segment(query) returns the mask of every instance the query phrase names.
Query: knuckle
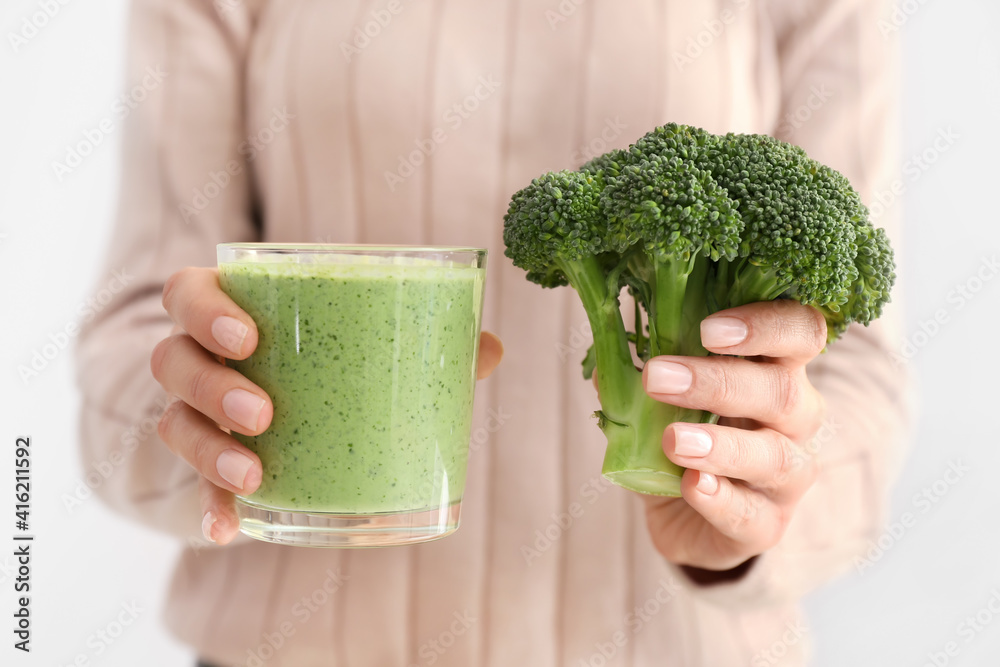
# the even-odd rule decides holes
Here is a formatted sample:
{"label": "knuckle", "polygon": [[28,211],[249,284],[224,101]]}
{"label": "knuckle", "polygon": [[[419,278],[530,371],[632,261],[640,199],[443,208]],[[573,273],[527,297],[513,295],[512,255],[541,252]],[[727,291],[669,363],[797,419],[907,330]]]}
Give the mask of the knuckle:
{"label": "knuckle", "polygon": [[729,528],[733,535],[743,535],[748,531],[759,511],[764,500],[757,494],[746,492],[737,494],[739,499],[734,499],[733,505],[733,509],[729,516]]}
{"label": "knuckle", "polygon": [[150,358],[150,369],[153,376],[158,382],[162,381],[165,367],[166,359],[169,349],[172,344],[172,336],[159,341],[153,349]]}
{"label": "knuckle", "polygon": [[776,408],[776,414],[781,419],[787,419],[795,415],[801,408],[803,397],[803,391],[799,375],[784,366],[773,366],[776,375],[776,379],[774,384]]}
{"label": "knuckle", "polygon": [[796,334],[789,325],[789,319],[787,313],[784,313],[782,308],[782,311],[777,312],[773,324],[768,327],[767,342],[768,348],[772,350],[779,350],[787,348],[790,341],[796,339]]}
{"label": "knuckle", "polygon": [[753,462],[753,453],[755,449],[749,441],[748,432],[742,429],[734,431],[730,431],[731,435],[728,445],[729,450],[728,455],[729,461],[734,470],[745,470],[752,466]]}
{"label": "knuckle", "polygon": [[212,393],[214,369],[206,366],[200,366],[192,372],[189,379],[189,394],[193,405],[197,408],[203,406],[208,405],[211,400],[211,393]]}
{"label": "knuckle", "polygon": [[157,432],[160,438],[171,451],[175,451],[171,435],[173,432],[178,414],[182,409],[183,405],[182,401],[174,401],[165,408],[158,421],[157,426]]}
{"label": "knuckle", "polygon": [[727,364],[713,364],[710,372],[708,393],[711,400],[724,405],[728,405],[735,402],[738,398],[738,391],[739,383],[736,371]]}
{"label": "knuckle", "polygon": [[181,269],[168,277],[163,286],[161,302],[165,310],[170,311],[174,296],[175,296],[178,282],[181,281],[187,269]]}
{"label": "knuckle", "polygon": [[776,432],[773,445],[771,449],[773,453],[773,470],[777,482],[782,483],[786,481],[800,461],[800,457],[794,452],[790,441],[784,436]]}
{"label": "knuckle", "polygon": [[818,354],[827,344],[828,330],[826,319],[818,309],[810,307],[809,309],[812,317],[810,330],[811,342],[810,349]]}
{"label": "knuckle", "polygon": [[203,472],[210,471],[214,462],[213,454],[215,445],[214,434],[209,431],[199,429],[190,443],[191,461],[199,472]]}

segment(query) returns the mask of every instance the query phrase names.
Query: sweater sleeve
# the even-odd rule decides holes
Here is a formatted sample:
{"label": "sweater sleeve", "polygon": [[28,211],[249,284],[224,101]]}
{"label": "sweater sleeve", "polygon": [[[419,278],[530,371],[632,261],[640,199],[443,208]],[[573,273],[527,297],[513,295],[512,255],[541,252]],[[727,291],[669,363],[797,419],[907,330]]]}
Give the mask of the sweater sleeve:
{"label": "sweater sleeve", "polygon": [[161,291],[167,276],[187,265],[214,266],[217,242],[254,240],[258,233],[253,221],[249,166],[241,148],[246,136],[243,119],[244,63],[257,3],[202,0],[135,0],[130,9],[126,87],[129,104],[124,129],[121,181],[117,217],[99,283],[106,283],[113,274],[123,287],[100,312],[83,322],[76,349],[76,375],[83,397],[79,424],[82,458],[94,492],[114,510],[184,539],[201,538],[197,475],[188,464],[172,454],[157,436],[156,424],[168,398],[149,371],[152,347],[171,332],[172,324],[161,304]]}
{"label": "sweater sleeve", "polygon": [[[901,338],[899,303],[889,304],[882,318],[867,328],[856,325],[807,367],[808,376],[827,401],[827,420],[807,448],[821,463],[818,480],[802,499],[780,544],[754,560],[744,576],[729,582],[693,587],[693,593],[732,608],[748,608],[793,602],[812,589],[849,569],[866,552],[886,521],[889,488],[900,466],[907,431],[910,394],[907,372],[895,351]],[[899,204],[882,205],[896,178],[898,70],[893,38],[882,35],[889,2],[857,0],[820,1],[782,0],[770,4],[767,17],[774,29],[775,51],[780,73],[780,102],[776,109],[771,134],[804,148],[810,156],[845,173],[870,208],[874,225],[886,228],[897,254],[897,296],[904,269],[900,260]]]}

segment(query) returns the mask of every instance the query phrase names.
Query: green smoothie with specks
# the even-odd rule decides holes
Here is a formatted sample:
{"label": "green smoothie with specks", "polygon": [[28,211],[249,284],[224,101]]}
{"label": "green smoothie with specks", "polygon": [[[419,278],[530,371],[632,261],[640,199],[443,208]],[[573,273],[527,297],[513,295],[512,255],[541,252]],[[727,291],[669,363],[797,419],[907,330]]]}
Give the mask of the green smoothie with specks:
{"label": "green smoothie with specks", "polygon": [[232,434],[261,458],[264,474],[260,488],[246,500],[258,505],[295,511],[363,514],[418,510],[460,500],[464,489],[478,350],[478,337],[484,269],[423,263],[361,263],[220,263],[219,284],[256,322],[259,334],[258,347],[247,360],[226,362],[271,395],[275,417],[266,432],[255,437]]}

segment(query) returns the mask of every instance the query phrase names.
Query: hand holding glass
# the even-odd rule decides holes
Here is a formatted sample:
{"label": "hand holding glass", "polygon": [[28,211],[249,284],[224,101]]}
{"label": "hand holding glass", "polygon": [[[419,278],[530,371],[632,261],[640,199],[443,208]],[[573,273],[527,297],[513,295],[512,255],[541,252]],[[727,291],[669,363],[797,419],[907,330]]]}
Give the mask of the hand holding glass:
{"label": "hand holding glass", "polygon": [[270,541],[305,545],[362,546],[417,542],[442,536],[457,529],[465,480],[485,273],[485,250],[253,245],[220,245],[219,250],[219,284],[257,323],[259,338],[256,351],[246,360],[226,362],[270,394],[275,409],[272,424],[262,435],[235,437],[260,457],[264,473],[261,485],[254,494],[236,499],[243,533]]}

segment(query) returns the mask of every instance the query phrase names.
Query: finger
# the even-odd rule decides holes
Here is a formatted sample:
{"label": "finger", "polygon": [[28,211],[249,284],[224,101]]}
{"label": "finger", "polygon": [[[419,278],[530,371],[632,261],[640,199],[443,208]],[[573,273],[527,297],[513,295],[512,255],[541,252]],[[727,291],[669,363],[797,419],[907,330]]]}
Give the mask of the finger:
{"label": "finger", "polygon": [[775,301],[754,303],[718,312],[703,320],[701,324],[701,344],[710,351],[722,354],[748,356],[764,356],[793,365],[803,365],[820,353],[827,343],[827,324],[822,314],[816,309],[788,299],[780,299]]}
{"label": "finger", "polygon": [[262,477],[262,468],[259,457],[222,430],[210,419],[182,401],[176,401],[167,408],[161,417],[158,426],[158,433],[163,441],[172,452],[186,461],[197,471],[215,485],[228,491],[244,494],[252,493],[259,487]]}
{"label": "finger", "polygon": [[223,365],[189,335],[181,334],[166,338],[155,347],[151,359],[151,369],[154,376],[165,389],[221,425],[247,435],[255,435],[267,429],[273,415],[273,406],[267,394],[240,373]]}
{"label": "finger", "polygon": [[206,539],[224,545],[232,541],[239,532],[239,522],[235,507],[235,498],[234,494],[213,484],[202,476],[199,480],[199,490],[200,504],[203,516],[202,523],[202,531]]}
{"label": "finger", "polygon": [[784,532],[786,521],[785,514],[776,502],[763,494],[726,478],[694,470],[686,470],[681,485],[682,496],[694,510],[716,529],[722,538],[731,542],[719,545],[718,551],[731,553],[735,565],[776,545]]}
{"label": "finger", "polygon": [[779,501],[797,500],[815,481],[817,470],[816,460],[786,436],[770,428],[750,430],[709,424],[673,423],[664,430],[663,449],[669,460],[683,467],[743,481],[755,489]]}
{"label": "finger", "polygon": [[643,382],[647,393],[654,399],[681,407],[705,410],[726,417],[742,417],[752,419],[778,430],[797,440],[811,436],[820,425],[824,410],[822,398],[808,380],[803,367],[793,369],[783,365],[722,356],[708,357],[684,357],[662,356],[651,359],[643,370]]}
{"label": "finger", "polygon": [[189,267],[175,273],[166,281],[163,291],[163,305],[173,321],[179,325],[204,347],[215,353],[231,359],[245,359],[256,348],[258,337],[256,326],[251,317],[236,304],[219,286],[217,268]]}
{"label": "finger", "polygon": [[501,339],[494,334],[485,331],[480,334],[480,342],[477,375],[477,379],[484,379],[490,376],[495,369],[499,364],[503,356],[504,348]]}

